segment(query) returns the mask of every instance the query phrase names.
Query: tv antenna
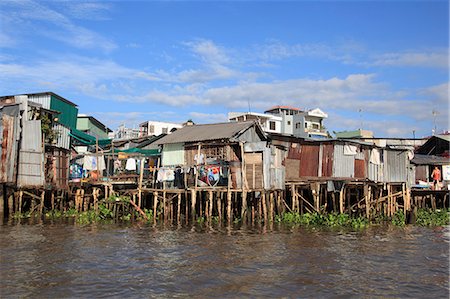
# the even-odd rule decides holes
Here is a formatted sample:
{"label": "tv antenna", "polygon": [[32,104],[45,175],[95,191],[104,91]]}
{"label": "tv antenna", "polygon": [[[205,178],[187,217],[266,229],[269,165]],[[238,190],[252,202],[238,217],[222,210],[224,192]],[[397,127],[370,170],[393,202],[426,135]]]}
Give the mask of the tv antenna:
{"label": "tv antenna", "polygon": [[436,117],[439,113],[439,112],[434,109],[432,111],[433,119],[434,127],[432,131],[432,135],[435,135],[437,132]]}

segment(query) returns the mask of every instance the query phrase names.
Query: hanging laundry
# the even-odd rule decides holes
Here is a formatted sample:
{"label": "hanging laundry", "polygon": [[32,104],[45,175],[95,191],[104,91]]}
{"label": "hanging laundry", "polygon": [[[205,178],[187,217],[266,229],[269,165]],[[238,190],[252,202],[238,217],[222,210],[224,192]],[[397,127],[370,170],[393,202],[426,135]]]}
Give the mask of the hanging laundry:
{"label": "hanging laundry", "polygon": [[344,145],[344,155],[356,155],[357,153],[357,146],[353,145]]}
{"label": "hanging laundry", "polygon": [[131,171],[136,171],[136,160],[133,158],[129,158],[126,163],[126,165],[125,169]]}
{"label": "hanging laundry", "polygon": [[[103,155],[95,156],[89,155],[85,155],[83,161],[83,168],[86,170],[97,170],[102,171],[107,168],[106,167],[105,165],[104,156]],[[98,166],[97,164],[98,162]]]}
{"label": "hanging laundry", "polygon": [[381,165],[381,154],[379,150],[377,149],[372,149],[370,156],[370,163],[378,165]]}
{"label": "hanging laundry", "polygon": [[200,153],[202,154],[198,155],[197,154],[194,156],[194,160],[195,160],[197,164],[204,164],[204,154]]}

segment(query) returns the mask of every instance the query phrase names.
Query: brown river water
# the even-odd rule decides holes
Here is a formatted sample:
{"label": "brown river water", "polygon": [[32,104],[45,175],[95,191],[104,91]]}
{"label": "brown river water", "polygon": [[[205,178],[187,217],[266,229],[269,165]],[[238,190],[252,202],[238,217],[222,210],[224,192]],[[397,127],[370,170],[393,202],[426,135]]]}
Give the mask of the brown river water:
{"label": "brown river water", "polygon": [[37,298],[156,298],[178,297],[201,298],[209,297],[230,298],[280,297],[291,298],[345,298],[376,297],[449,298],[449,253],[450,227],[432,229],[410,226],[405,228],[385,227],[373,227],[359,232],[318,230],[295,227],[253,228],[236,227],[232,228],[167,227],[138,224],[100,224],[83,226],[65,223],[0,225],[0,298],[30,297]]}

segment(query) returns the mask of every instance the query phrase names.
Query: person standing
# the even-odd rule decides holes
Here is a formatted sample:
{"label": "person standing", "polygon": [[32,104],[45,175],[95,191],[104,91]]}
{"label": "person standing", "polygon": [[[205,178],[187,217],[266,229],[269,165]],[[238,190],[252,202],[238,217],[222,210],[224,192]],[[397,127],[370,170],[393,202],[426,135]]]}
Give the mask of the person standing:
{"label": "person standing", "polygon": [[441,173],[438,167],[436,165],[431,175],[432,179],[433,179],[434,189],[435,190],[440,190],[439,183],[441,179]]}

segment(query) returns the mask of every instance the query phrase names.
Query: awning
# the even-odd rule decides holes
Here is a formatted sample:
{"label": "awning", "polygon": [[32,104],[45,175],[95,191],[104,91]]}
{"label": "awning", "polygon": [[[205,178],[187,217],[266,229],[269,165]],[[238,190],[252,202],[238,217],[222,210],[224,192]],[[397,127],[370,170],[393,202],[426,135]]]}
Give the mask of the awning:
{"label": "awning", "polygon": [[111,144],[112,139],[98,139],[98,142],[95,137],[85,133],[76,129],[71,129],[71,131],[69,135],[79,142],[84,145],[96,145],[97,141],[99,146],[103,146]]}
{"label": "awning", "polygon": [[115,149],[114,152],[117,153],[137,153],[141,154],[145,156],[159,156],[160,154],[159,150],[157,149],[145,149],[135,148],[131,148],[129,149],[119,150]]}

